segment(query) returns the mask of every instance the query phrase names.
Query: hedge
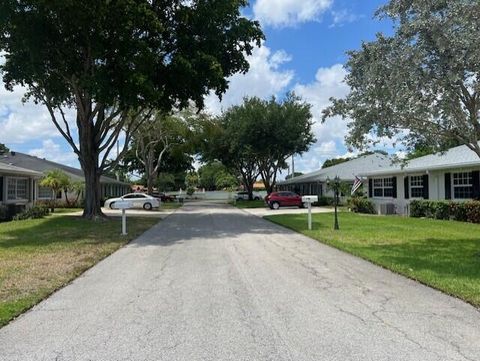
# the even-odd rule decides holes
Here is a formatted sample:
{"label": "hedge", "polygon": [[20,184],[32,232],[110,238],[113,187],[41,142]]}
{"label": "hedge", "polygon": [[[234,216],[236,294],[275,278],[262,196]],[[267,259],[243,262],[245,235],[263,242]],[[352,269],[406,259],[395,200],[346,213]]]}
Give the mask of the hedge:
{"label": "hedge", "polygon": [[34,207],[28,209],[23,212],[18,214],[14,216],[13,220],[20,221],[20,220],[35,219],[42,218],[47,215],[49,214],[49,209],[45,207],[34,206]]}
{"label": "hedge", "polygon": [[361,197],[351,197],[347,202],[347,204],[349,208],[352,212],[357,213],[375,214],[376,210],[374,204],[369,200],[365,198]]}
{"label": "hedge", "polygon": [[423,217],[436,219],[451,220],[475,223],[480,223],[480,201],[453,202],[441,201],[415,200],[410,203],[410,217]]}

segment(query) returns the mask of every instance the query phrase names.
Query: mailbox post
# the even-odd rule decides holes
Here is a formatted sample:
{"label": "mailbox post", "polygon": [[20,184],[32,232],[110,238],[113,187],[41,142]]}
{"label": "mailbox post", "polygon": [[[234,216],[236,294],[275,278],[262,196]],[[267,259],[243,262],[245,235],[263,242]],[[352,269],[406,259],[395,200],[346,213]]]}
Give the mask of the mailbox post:
{"label": "mailbox post", "polygon": [[122,235],[127,235],[127,226],[126,213],[126,209],[132,208],[133,206],[132,202],[124,201],[114,202],[113,207],[115,209],[121,209],[122,211]]}
{"label": "mailbox post", "polygon": [[311,230],[312,230],[312,212],[311,214],[312,209],[312,205],[314,202],[318,202],[318,196],[314,195],[308,195],[306,196],[302,196],[302,202],[308,206],[308,229]]}

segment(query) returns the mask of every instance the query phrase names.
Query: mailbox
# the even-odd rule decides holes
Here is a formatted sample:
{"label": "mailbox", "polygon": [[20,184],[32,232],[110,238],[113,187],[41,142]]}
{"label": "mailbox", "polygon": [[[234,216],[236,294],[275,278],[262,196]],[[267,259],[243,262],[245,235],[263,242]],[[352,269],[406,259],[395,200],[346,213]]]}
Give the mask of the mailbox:
{"label": "mailbox", "polygon": [[126,201],[117,201],[113,203],[112,208],[117,209],[126,209],[133,208],[133,206],[132,202]]}
{"label": "mailbox", "polygon": [[307,196],[302,196],[302,202],[305,203],[313,203],[318,202],[318,196],[316,195],[305,195]]}
{"label": "mailbox", "polygon": [[132,208],[133,208],[133,203],[128,201],[117,201],[112,204],[113,209],[121,209],[122,211],[122,235],[127,235],[127,223],[126,210]]}

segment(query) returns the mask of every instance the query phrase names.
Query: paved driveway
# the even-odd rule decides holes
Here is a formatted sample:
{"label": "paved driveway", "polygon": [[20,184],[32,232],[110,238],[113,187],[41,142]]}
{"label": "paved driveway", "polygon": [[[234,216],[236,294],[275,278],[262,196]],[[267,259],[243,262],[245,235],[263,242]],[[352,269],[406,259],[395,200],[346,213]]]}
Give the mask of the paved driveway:
{"label": "paved driveway", "polygon": [[137,240],[105,260],[44,302],[0,331],[0,360],[167,360],[171,361],[222,360],[291,360],[296,361],[311,360],[366,361],[370,360],[415,361],[480,360],[480,314],[476,309],[460,301],[253,216],[228,206],[189,204],[164,220]]}

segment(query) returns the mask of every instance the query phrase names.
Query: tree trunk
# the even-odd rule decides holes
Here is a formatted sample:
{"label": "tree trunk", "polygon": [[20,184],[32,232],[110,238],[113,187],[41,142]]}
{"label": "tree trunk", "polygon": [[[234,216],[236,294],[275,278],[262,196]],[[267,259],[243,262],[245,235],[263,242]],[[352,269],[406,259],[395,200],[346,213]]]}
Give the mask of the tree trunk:
{"label": "tree trunk", "polygon": [[85,162],[84,160],[82,168],[85,174],[85,203],[84,208],[83,217],[87,219],[94,220],[106,218],[101,209],[100,175],[97,164],[93,162]]}
{"label": "tree trunk", "polygon": [[148,174],[147,175],[147,191],[149,195],[151,195],[153,194],[153,190],[154,180],[155,179],[154,175]]}
{"label": "tree trunk", "polygon": [[248,181],[243,183],[245,183],[246,192],[247,190],[248,194],[248,198],[250,202],[251,201],[253,200],[253,191],[254,183]]}
{"label": "tree trunk", "polygon": [[335,191],[334,196],[334,230],[339,230],[338,215],[338,210],[339,196],[339,192],[337,191]]}
{"label": "tree trunk", "polygon": [[100,153],[99,146],[96,142],[96,137],[94,134],[94,128],[93,124],[87,122],[83,122],[83,126],[79,128],[80,152],[79,160],[85,177],[85,197],[83,217],[90,220],[96,220],[106,218],[101,209],[101,195],[100,180],[101,172],[99,168],[99,159]]}

